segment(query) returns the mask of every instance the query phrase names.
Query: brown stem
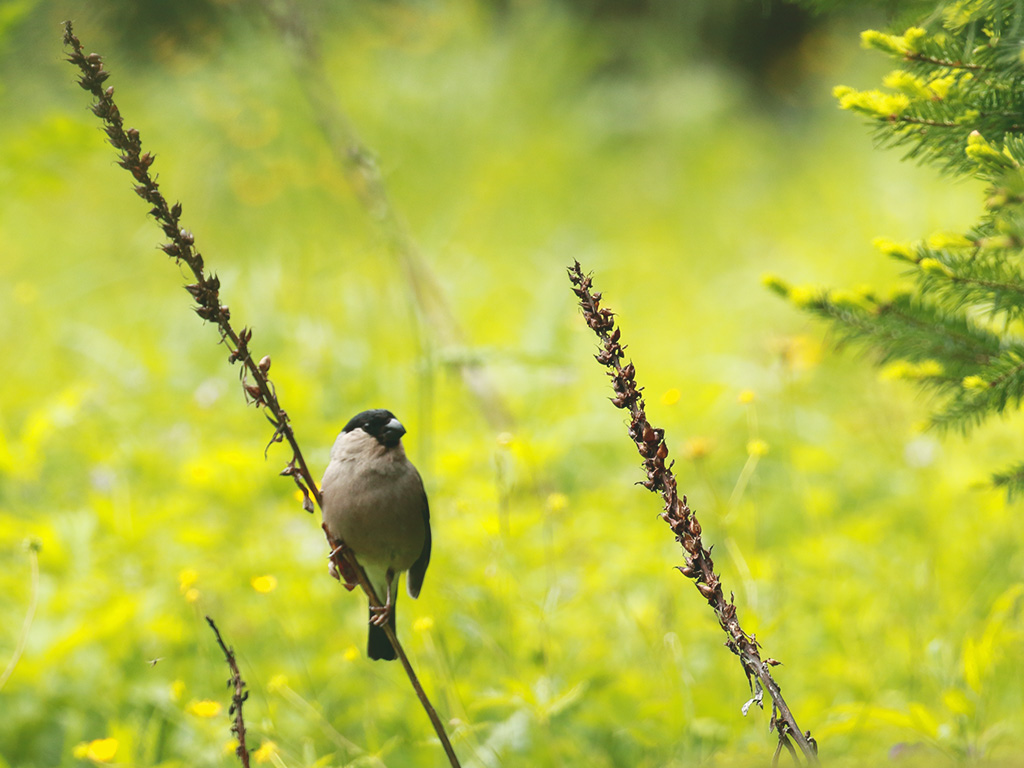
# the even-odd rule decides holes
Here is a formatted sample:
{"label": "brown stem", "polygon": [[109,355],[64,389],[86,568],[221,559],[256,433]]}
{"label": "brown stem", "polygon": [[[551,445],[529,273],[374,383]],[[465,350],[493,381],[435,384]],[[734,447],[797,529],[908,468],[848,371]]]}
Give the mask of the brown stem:
{"label": "brown stem", "polygon": [[[452,767],[459,768],[460,764],[444,728],[439,716],[429,700],[413,668],[390,623],[386,622],[382,627],[392,644],[421,703],[437,733]],[[348,556],[351,552],[341,540],[333,537],[324,522],[323,527],[328,540],[332,545],[332,561],[339,574],[354,575],[363,589],[370,597],[371,605],[383,606],[383,602],[378,598],[372,584],[361,567],[357,566],[354,572],[344,568],[344,564],[338,560],[339,555]]]}
{"label": "brown stem", "polygon": [[228,685],[234,689],[231,707],[228,714],[234,716],[231,732],[236,736],[238,743],[236,754],[244,768],[250,768],[250,757],[246,742],[246,732],[243,714],[243,703],[248,699],[248,694],[245,690],[246,685],[241,676],[233,650],[226,646],[214,621],[210,616],[204,617],[215,634],[218,644],[223,652],[231,673]]}
{"label": "brown stem", "polygon": [[715,572],[710,549],[703,546],[701,525],[684,497],[679,494],[671,463],[666,464],[668,453],[664,430],[653,427],[648,420],[640,387],[636,383],[633,363],[622,364],[625,346],[620,343],[621,332],[615,323],[613,311],[600,307],[601,293],[591,291],[592,277],[583,273],[578,261],[568,271],[585,320],[601,341],[601,351],[595,356],[598,362],[610,369],[614,395],[612,404],[630,413],[629,433],[644,461],[646,479],[640,483],[650,491],[659,493],[664,503],[661,518],[669,525],[685,553],[685,565],[677,567],[683,575],[689,578],[714,611],[727,637],[726,646],[739,657],[754,695],[743,708],[744,714],[753,702],[763,709],[763,693],[767,691],[773,707],[770,727],[776,730],[781,744],[791,738],[797,742],[809,763],[817,765],[817,747],[810,735],[802,733],[768,668],[780,663],[771,658],[761,661],[757,639],[743,630],[739,622],[733,596],[727,602],[719,577]]}
{"label": "brown stem", "polygon": [[[103,121],[109,141],[120,153],[118,164],[130,172],[136,181],[135,192],[152,206],[149,212],[160,225],[169,241],[160,248],[178,263],[185,262],[196,282],[185,287],[196,301],[195,311],[202,319],[217,324],[222,340],[230,349],[229,363],[242,362],[239,374],[246,400],[262,409],[274,429],[270,443],[287,441],[293,456],[281,474],[292,478],[304,497],[303,508],[314,513],[314,503],[322,508],[322,497],[298,444],[288,415],[279,402],[274,385],[267,375],[271,365],[269,356],[256,361],[248,348],[253,332],[245,326],[237,333],[231,324],[229,307],[220,304],[220,281],[216,275],[207,273],[203,257],[195,247],[192,233],[181,227],[182,204],[169,205],[149,170],[155,158],[149,152],[142,153],[139,132],[134,128],[125,129],[121,115],[113,99],[114,88],[103,85],[109,76],[98,53],[84,54],[80,41],[73,33],[71,21],[65,21],[64,44],[72,50],[67,60],[80,69],[79,85],[94,95],[93,113]],[[453,766],[458,768],[459,763],[441,722],[422,689],[394,632],[387,628],[387,636],[400,657],[412,684]],[[332,558],[339,573],[355,573],[372,606],[383,607],[362,571],[353,552],[332,536],[324,527],[333,554]]]}
{"label": "brown stem", "polygon": [[909,61],[922,62],[931,64],[942,67],[953,69],[961,69],[973,71],[989,71],[991,68],[977,64],[973,64],[941,59],[918,53],[908,53],[903,57]]}

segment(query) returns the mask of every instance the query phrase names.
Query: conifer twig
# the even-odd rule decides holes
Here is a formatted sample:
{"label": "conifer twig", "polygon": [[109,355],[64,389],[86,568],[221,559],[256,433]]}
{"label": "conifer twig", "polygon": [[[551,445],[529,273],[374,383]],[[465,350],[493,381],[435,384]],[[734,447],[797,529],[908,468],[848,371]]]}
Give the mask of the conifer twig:
{"label": "conifer twig", "polygon": [[[64,44],[72,50],[66,59],[80,70],[79,84],[96,98],[91,111],[104,122],[109,141],[120,153],[118,164],[130,172],[136,182],[135,192],[152,206],[149,212],[161,227],[169,242],[159,247],[178,264],[185,263],[196,281],[185,287],[197,303],[195,311],[202,319],[217,324],[222,342],[230,348],[229,363],[241,362],[240,379],[247,402],[261,408],[275,430],[267,447],[276,442],[288,442],[293,456],[280,474],[291,477],[303,495],[303,508],[311,513],[322,504],[321,494],[300,449],[288,415],[279,402],[275,387],[267,375],[272,363],[268,355],[256,362],[248,347],[253,332],[245,327],[236,332],[230,321],[230,309],[220,303],[218,276],[207,273],[203,257],[195,247],[193,234],[181,226],[182,204],[169,205],[150,169],[155,158],[150,152],[142,152],[139,132],[133,128],[125,129],[123,119],[113,99],[114,87],[103,85],[109,76],[98,53],[85,54],[69,20],[64,25]],[[415,674],[393,629],[385,624],[384,630],[397,653],[452,765],[458,767],[459,763],[442,723]],[[357,581],[366,594],[371,606],[383,606],[351,550],[324,527],[336,572]]]}
{"label": "conifer twig", "polygon": [[250,768],[250,757],[246,742],[246,731],[243,713],[243,705],[248,697],[248,693],[245,689],[246,685],[240,673],[233,650],[226,646],[214,621],[209,615],[205,618],[212,630],[228,664],[231,674],[227,684],[233,689],[232,703],[228,715],[234,717],[230,732],[236,737],[238,744],[235,751],[244,768]]}
{"label": "conifer twig", "polygon": [[610,369],[614,394],[612,404],[630,413],[629,435],[643,458],[647,477],[639,484],[661,496],[664,506],[660,517],[668,524],[684,551],[685,565],[676,568],[690,579],[715,612],[720,625],[727,635],[726,645],[740,660],[754,696],[742,707],[745,715],[752,703],[763,708],[763,697],[766,690],[773,704],[769,730],[776,730],[779,740],[777,755],[783,746],[791,749],[790,740],[795,741],[809,764],[817,765],[817,746],[809,732],[802,733],[769,668],[781,663],[771,658],[761,660],[758,641],[741,628],[733,598],[727,601],[709,549],[702,543],[702,527],[684,497],[679,495],[671,463],[665,464],[668,454],[664,430],[651,426],[645,411],[645,403],[635,379],[635,369],[632,363],[622,364],[625,346],[620,343],[620,329],[616,327],[613,311],[600,306],[601,294],[592,290],[592,276],[584,274],[578,261],[567,271],[587,324],[601,340],[601,351],[595,356],[598,362]]}

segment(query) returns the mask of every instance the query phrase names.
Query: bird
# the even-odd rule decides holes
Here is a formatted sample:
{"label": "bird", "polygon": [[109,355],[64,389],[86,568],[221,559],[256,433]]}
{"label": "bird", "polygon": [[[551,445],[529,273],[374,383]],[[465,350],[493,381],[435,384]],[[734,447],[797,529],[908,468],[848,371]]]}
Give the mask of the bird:
{"label": "bird", "polygon": [[418,598],[430,558],[432,543],[428,501],[420,474],[407,457],[401,439],[407,430],[390,411],[383,409],[364,410],[352,417],[335,440],[321,484],[323,521],[332,540],[340,539],[351,549],[384,606],[376,609],[371,605],[367,655],[373,660],[393,660],[397,656],[383,627],[386,622],[395,630],[395,600],[400,573],[407,571],[407,590],[412,598]]}

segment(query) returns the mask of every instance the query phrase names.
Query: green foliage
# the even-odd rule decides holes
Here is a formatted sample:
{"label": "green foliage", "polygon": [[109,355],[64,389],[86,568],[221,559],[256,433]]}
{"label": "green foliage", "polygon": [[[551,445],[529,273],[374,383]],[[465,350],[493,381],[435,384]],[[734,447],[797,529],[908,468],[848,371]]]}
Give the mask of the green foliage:
{"label": "green foliage", "polygon": [[[913,285],[906,294],[883,300],[869,294],[844,302],[845,292],[819,291],[805,300],[806,291],[775,281],[775,290],[834,322],[842,338],[867,343],[882,362],[905,361],[901,374],[938,393],[939,399],[931,423],[938,427],[967,429],[1020,404],[1024,394],[1024,345],[1019,339],[1024,301],[1024,142],[1020,136],[1024,128],[1024,8],[1017,2],[947,2],[927,25],[910,27],[902,35],[869,30],[862,35],[863,46],[888,54],[903,65],[883,79],[888,90],[858,91],[842,85],[834,90],[842,108],[870,117],[880,144],[907,148],[907,156],[933,163],[949,174],[977,178],[986,183],[985,212],[979,223],[962,234],[942,232],[910,245],[877,239],[879,250],[909,267]],[[998,474],[994,481],[1014,495],[1024,487],[1014,469]]]}
{"label": "green foliage", "polygon": [[[984,165],[977,149],[965,151],[964,140],[973,131],[1000,145],[1021,131],[1019,116],[1024,108],[1020,85],[1024,82],[1024,43],[1021,34],[1024,19],[1020,5],[1011,1],[978,2],[972,1],[946,3],[927,26],[912,26],[901,35],[869,30],[862,34],[863,46],[892,56],[902,66],[885,77],[883,83],[890,91],[859,91],[842,85],[834,91],[842,107],[873,118],[877,134],[883,144],[908,147],[907,156],[934,162],[949,172],[990,177],[977,165]],[[1003,170],[1009,160],[990,166],[987,170]]]}
{"label": "green foliage", "polygon": [[[1022,423],[1012,418],[972,444],[919,434],[906,392],[845,359],[824,359],[817,332],[757,284],[765,268],[893,288],[886,261],[861,259],[862,244],[882,228],[901,238],[940,227],[963,229],[974,186],[949,187],[866,146],[860,128],[836,119],[827,87],[860,71],[851,28],[824,26],[785,78],[793,100],[756,112],[744,84],[639,28],[620,40],[546,4],[524,3],[495,16],[472,3],[349,3],[322,27],[327,68],[465,332],[463,342],[435,348],[412,308],[416,287],[394,261],[325,147],[279,34],[238,15],[231,43],[198,51],[155,42],[146,68],[88,17],[75,26],[89,49],[103,51],[128,124],[138,127],[168,196],[178,200],[237,323],[254,327],[253,350],[273,357],[273,376],[311,466],[322,469],[335,433],[360,407],[390,406],[411,429],[406,442],[430,492],[436,547],[420,600],[399,596],[398,629],[466,764],[621,766],[766,765],[773,749],[766,713],[739,714],[749,690],[709,610],[673,567],[681,562],[642,478],[563,271],[574,256],[594,270],[620,321],[655,423],[667,430],[670,455],[745,623],[774,659],[786,698],[829,755],[877,766],[891,749],[917,750],[929,766],[980,756],[1011,761],[1023,747],[1019,516],[1000,493],[970,485],[1016,444]],[[34,596],[37,607],[20,660],[0,693],[0,766],[230,766],[227,670],[202,615],[214,615],[251,689],[245,712],[258,766],[436,765],[441,755],[399,669],[364,659],[366,605],[327,576],[324,536],[279,472],[287,458],[260,415],[247,406],[215,333],[190,312],[184,277],[155,246],[160,240],[58,53],[60,15],[46,7],[7,40],[0,134],[0,669],[11,659]],[[481,360],[517,418],[506,434],[488,429],[452,364]],[[25,539],[40,541],[38,591]],[[607,53],[633,50],[642,68]],[[987,349],[983,327],[969,343]]]}

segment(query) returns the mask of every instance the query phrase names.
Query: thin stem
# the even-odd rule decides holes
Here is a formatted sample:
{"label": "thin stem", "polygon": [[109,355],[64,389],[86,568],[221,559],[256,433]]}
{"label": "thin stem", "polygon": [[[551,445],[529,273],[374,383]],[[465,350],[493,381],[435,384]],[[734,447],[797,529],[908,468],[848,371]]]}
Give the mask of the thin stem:
{"label": "thin stem", "polygon": [[809,764],[817,765],[817,745],[811,737],[801,731],[770,672],[770,667],[780,663],[770,658],[762,661],[757,640],[742,629],[733,599],[726,600],[721,582],[715,571],[710,549],[703,546],[702,528],[694,512],[688,507],[686,496],[679,494],[671,463],[666,464],[668,453],[664,430],[653,427],[648,420],[633,363],[622,364],[625,349],[612,310],[600,306],[601,294],[592,290],[592,277],[583,273],[579,261],[567,270],[586,322],[601,341],[601,351],[595,356],[598,362],[610,369],[614,395],[612,404],[630,413],[629,434],[644,460],[646,479],[640,483],[650,491],[659,493],[664,503],[661,518],[668,524],[684,551],[685,565],[676,568],[691,581],[715,612],[720,625],[727,635],[726,646],[739,657],[754,695],[743,708],[744,714],[752,703],[763,708],[763,693],[767,691],[773,706],[771,726],[777,731],[780,743],[796,740]]}
{"label": "thin stem", "polygon": [[973,71],[990,71],[990,68],[979,64],[970,64],[957,61],[953,61],[945,60],[917,53],[908,53],[903,57],[909,61],[923,62],[950,69],[961,69]]}
{"label": "thin stem", "polygon": [[960,124],[952,121],[939,121],[923,118],[901,115],[894,115],[887,118],[891,122],[926,126],[926,127],[949,128],[957,128],[962,127]]}
{"label": "thin stem", "polygon": [[[311,514],[315,509],[314,504],[322,508],[322,497],[297,441],[288,415],[281,405],[268,373],[272,363],[268,355],[256,361],[249,349],[253,331],[245,327],[236,332],[230,321],[230,309],[220,303],[220,281],[216,275],[207,273],[203,256],[195,247],[193,234],[181,226],[182,204],[169,205],[149,170],[155,159],[152,154],[142,152],[139,132],[133,128],[125,129],[123,119],[113,99],[114,87],[103,85],[109,76],[98,53],[84,54],[80,41],[73,33],[71,21],[65,23],[64,44],[72,49],[67,60],[82,71],[78,83],[95,97],[92,112],[103,121],[109,141],[120,153],[118,164],[130,172],[136,182],[135,192],[152,206],[149,212],[161,227],[169,241],[160,248],[178,263],[184,262],[197,282],[185,286],[196,302],[194,310],[199,317],[217,325],[222,340],[230,349],[229,363],[242,362],[239,376],[247,402],[261,408],[274,429],[269,445],[278,442],[288,442],[293,456],[280,475],[291,477],[303,495],[303,507]],[[354,553],[323,527],[331,548],[331,558],[339,574],[353,575],[366,594],[372,606],[383,606],[359,565]],[[385,627],[386,634],[403,663],[410,680],[453,766],[458,768],[459,763],[441,722],[426,696],[395,634],[389,627]]]}
{"label": "thin stem", "polygon": [[38,604],[39,588],[39,572],[38,555],[41,545],[39,541],[32,539],[26,542],[30,565],[30,586],[29,603],[15,647],[12,657],[0,677],[0,690],[2,690],[12,675],[24,651],[29,633]]}
{"label": "thin stem", "polygon": [[215,634],[216,640],[224,655],[231,673],[228,685],[234,689],[231,707],[228,714],[234,716],[231,731],[237,739],[238,743],[236,754],[244,768],[250,768],[250,757],[246,742],[246,731],[243,713],[243,705],[248,697],[248,693],[245,689],[246,685],[240,673],[233,650],[225,644],[214,621],[210,616],[204,617]]}
{"label": "thin stem", "polygon": [[[460,768],[460,764],[438,714],[432,705],[390,623],[384,623],[383,628],[397,654],[422,706],[435,729],[451,765],[455,768]],[[363,569],[357,565],[354,574],[338,558],[343,555],[347,561],[352,553],[341,540],[333,537],[324,522],[323,527],[329,541],[333,545],[332,560],[339,574],[347,576],[354,575],[360,585],[370,598],[371,605],[383,606]]]}

